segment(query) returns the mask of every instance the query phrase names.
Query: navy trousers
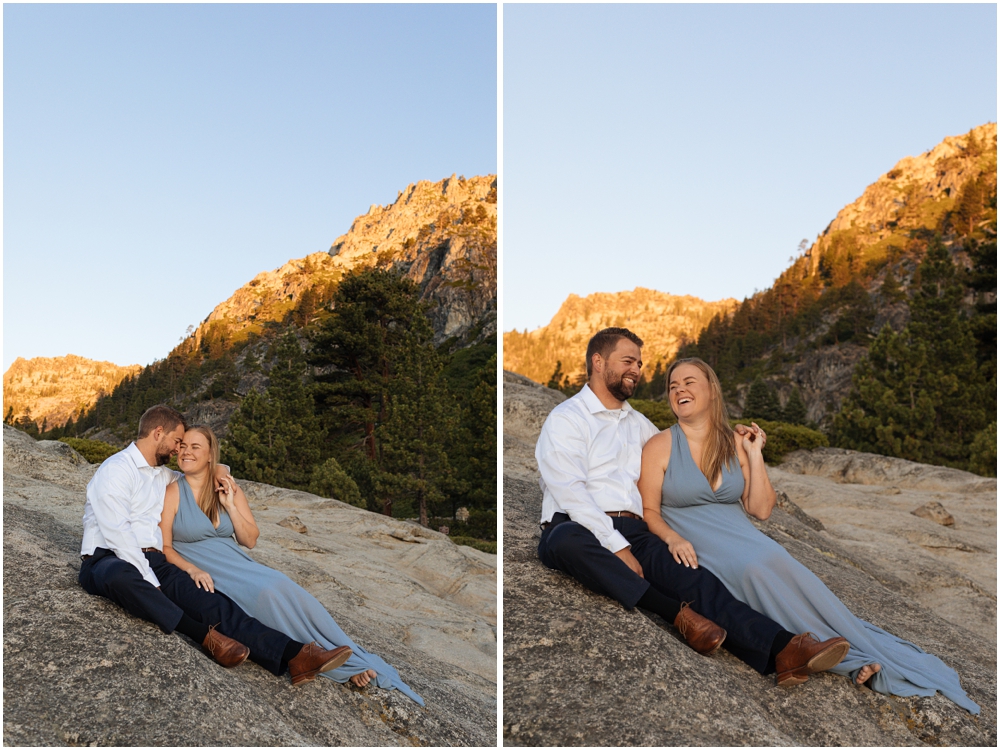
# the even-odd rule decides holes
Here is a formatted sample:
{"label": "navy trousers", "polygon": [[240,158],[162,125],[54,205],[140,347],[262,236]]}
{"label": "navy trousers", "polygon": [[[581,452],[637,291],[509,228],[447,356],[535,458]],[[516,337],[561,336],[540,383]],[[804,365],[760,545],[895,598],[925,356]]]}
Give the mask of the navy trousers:
{"label": "navy trousers", "polygon": [[143,578],[137,568],[130,563],[120,559],[110,550],[98,548],[91,557],[83,561],[79,576],[80,585],[90,594],[102,596],[114,602],[132,615],[156,624],[166,633],[172,632],[184,614],[209,626],[216,625],[218,631],[250,648],[250,659],[279,676],[282,656],[291,638],[268,627],[246,614],[237,604],[220,592],[212,593],[197,587],[188,574],[168,562],[161,552],[146,552],[145,556],[161,585],[158,589]]}
{"label": "navy trousers", "polygon": [[736,599],[714,574],[702,567],[693,569],[676,562],[665,543],[649,531],[645,521],[624,517],[612,517],[613,525],[630,543],[631,551],[642,567],[644,578],[637,575],[617,556],[602,546],[591,532],[562,513],[557,513],[542,534],[538,550],[541,561],[548,567],[567,573],[589,589],[615,599],[631,610],[652,584],[664,596],[687,603],[698,613],[726,629],[727,637],[722,646],[760,673],[767,671],[771,647],[776,636],[784,630],[780,625]]}

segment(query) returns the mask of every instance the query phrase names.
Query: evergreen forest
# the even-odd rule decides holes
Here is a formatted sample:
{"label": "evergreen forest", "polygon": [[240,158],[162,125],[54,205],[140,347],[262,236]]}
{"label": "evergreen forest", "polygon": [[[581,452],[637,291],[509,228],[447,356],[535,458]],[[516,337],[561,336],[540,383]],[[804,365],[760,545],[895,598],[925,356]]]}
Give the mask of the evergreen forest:
{"label": "evergreen forest", "polygon": [[731,402],[744,401],[743,417],[806,423],[802,394],[794,386],[782,407],[776,393],[779,385],[791,386],[790,370],[813,352],[856,345],[864,351],[854,370],[849,393],[840,403],[829,403],[820,421],[831,445],[971,471],[988,476],[996,476],[996,262],[996,143],[982,143],[970,132],[963,155],[979,164],[957,192],[940,200],[921,203],[887,225],[890,236],[876,243],[866,243],[864,233],[854,228],[836,231],[794,262],[770,288],[743,301],[731,316],[717,316],[695,341],[681,349],[678,356],[699,356],[714,367]]}
{"label": "evergreen forest", "polygon": [[[995,127],[983,126],[964,136],[955,152],[935,162],[935,181],[952,174],[960,176],[958,187],[938,192],[916,178],[906,182],[901,169],[893,169],[870,189],[895,211],[888,214],[870,210],[864,221],[826,230],[812,246],[803,240],[799,254],[771,287],[742,301],[732,313],[716,315],[695,339],[681,346],[676,357],[701,357],[718,373],[729,405],[740,418],[781,427],[783,439],[770,458],[793,449],[829,445],[966,470],[987,476],[996,476],[996,346],[997,163]],[[820,366],[832,351],[856,360],[848,389],[840,395],[814,390],[809,401],[800,387],[802,374]],[[644,375],[631,402],[661,427],[674,421],[664,401],[666,372],[658,366]],[[562,362],[555,362],[548,385],[571,396],[583,386],[583,378],[570,379]]]}
{"label": "evergreen forest", "polygon": [[163,402],[189,414],[203,405],[231,414],[222,441],[222,458],[236,477],[319,494],[385,514],[414,519],[431,528],[446,526],[453,540],[495,552],[497,526],[496,475],[497,340],[475,328],[463,337],[434,344],[428,304],[421,302],[419,286],[386,265],[349,271],[337,283],[318,286],[301,295],[282,320],[265,323],[260,330],[233,336],[224,325],[209,326],[199,340],[189,336],[164,359],[123,380],[113,392],[60,428],[41,435],[50,439],[112,434],[122,441],[132,440],[139,417],[148,407]]}

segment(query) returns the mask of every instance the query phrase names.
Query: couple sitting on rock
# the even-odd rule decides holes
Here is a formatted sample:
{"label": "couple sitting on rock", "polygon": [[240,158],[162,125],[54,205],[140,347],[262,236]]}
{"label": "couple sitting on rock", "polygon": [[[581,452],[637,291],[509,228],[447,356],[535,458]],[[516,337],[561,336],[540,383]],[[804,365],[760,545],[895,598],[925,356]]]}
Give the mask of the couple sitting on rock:
{"label": "couple sitting on rock", "polygon": [[[391,665],[353,643],[314,597],[283,574],[254,561],[236,543],[252,549],[260,533],[245,496],[225,467],[219,465],[219,444],[210,427],[187,427],[181,414],[166,406],[153,406],[141,416],[137,441],[105,461],[88,483],[79,582],[88,593],[106,597],[134,615],[158,625],[166,634],[176,630],[194,640],[223,667],[234,667],[249,658],[278,676],[288,672],[294,685],[313,680],[319,674],[362,687],[372,682],[385,689],[398,689],[422,706],[424,701],[405,684]],[[182,474],[165,467],[171,456],[178,455]]]}
{"label": "couple sitting on rock", "polygon": [[870,685],[876,691],[904,696],[942,694],[974,714],[980,708],[966,696],[955,671],[917,646],[855,617],[819,578],[751,524],[746,514],[765,521],[777,502],[761,453],[767,436],[757,425],[730,427],[719,381],[709,365],[698,359],[678,360],[667,371],[669,405],[679,421],[663,433],[627,402],[640,379],[642,340],[625,328],[608,328],[597,333],[589,342],[586,355],[588,382],[578,394],[555,407],[546,419],[535,449],[543,495],[539,557],[547,567],[565,572],[593,591],[612,597],[629,609],[639,606],[672,622],[693,649],[707,655],[722,646],[762,674],[777,673],[777,685],[790,686],[805,682],[812,673],[829,670]]}

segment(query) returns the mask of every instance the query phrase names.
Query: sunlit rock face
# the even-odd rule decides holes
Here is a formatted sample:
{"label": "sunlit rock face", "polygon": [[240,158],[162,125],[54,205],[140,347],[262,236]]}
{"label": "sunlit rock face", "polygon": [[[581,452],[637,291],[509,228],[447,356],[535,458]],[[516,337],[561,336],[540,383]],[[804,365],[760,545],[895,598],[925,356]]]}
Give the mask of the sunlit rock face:
{"label": "sunlit rock face", "polygon": [[597,293],[582,297],[572,294],[566,299],[548,325],[529,332],[504,332],[504,368],[524,375],[539,383],[547,383],[559,361],[563,373],[572,379],[585,374],[584,354],[589,340],[596,332],[607,327],[626,327],[643,339],[644,372],[649,376],[657,363],[669,362],[682,343],[696,340],[698,335],[716,315],[729,313],[737,303],[733,298],[710,303],[691,296],[678,296],[639,287],[631,291],[612,293]]}
{"label": "sunlit rock face", "polygon": [[3,399],[5,411],[10,409],[13,421],[29,414],[36,425],[50,429],[63,426],[72,417],[77,417],[81,410],[91,406],[101,394],[110,394],[124,378],[137,374],[142,368],[138,365],[120,366],[104,361],[95,361],[71,354],[61,357],[17,358],[3,375]]}
{"label": "sunlit rock face", "polygon": [[496,332],[497,232],[496,175],[467,178],[453,177],[437,182],[419,181],[400,192],[396,201],[388,206],[373,205],[366,214],[356,218],[347,232],[335,240],[329,250],[290,261],[278,269],[262,272],[217,306],[194,333],[196,346],[211,325],[224,326],[231,337],[238,337],[243,330],[258,330],[265,322],[282,320],[308,290],[321,291],[335,285],[347,270],[380,265],[397,268],[419,285],[423,301],[428,302],[436,341],[471,335],[478,341]]}

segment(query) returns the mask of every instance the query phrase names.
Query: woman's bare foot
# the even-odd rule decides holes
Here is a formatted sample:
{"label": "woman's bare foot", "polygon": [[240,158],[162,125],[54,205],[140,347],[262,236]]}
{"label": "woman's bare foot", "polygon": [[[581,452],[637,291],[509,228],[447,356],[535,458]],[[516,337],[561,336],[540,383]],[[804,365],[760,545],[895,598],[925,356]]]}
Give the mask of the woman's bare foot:
{"label": "woman's bare foot", "polygon": [[860,685],[865,683],[869,679],[876,673],[880,671],[881,667],[879,664],[876,663],[863,666],[856,679],[856,683]]}
{"label": "woman's bare foot", "polygon": [[352,684],[358,687],[365,687],[373,679],[377,677],[377,673],[370,669],[349,678]]}

